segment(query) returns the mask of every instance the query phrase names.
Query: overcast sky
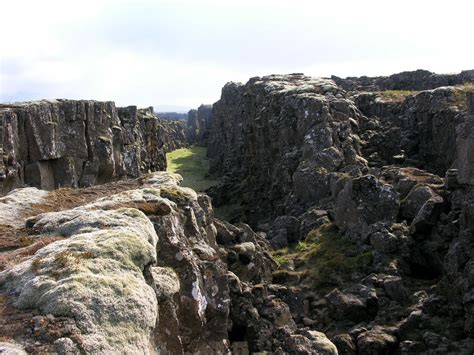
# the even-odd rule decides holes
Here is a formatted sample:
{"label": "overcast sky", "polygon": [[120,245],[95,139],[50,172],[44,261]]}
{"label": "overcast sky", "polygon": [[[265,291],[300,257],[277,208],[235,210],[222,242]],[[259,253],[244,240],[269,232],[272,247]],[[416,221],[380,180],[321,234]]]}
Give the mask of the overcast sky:
{"label": "overcast sky", "polygon": [[286,1],[268,0],[142,0],[83,0],[79,1],[53,0],[1,0],[0,43],[0,102],[52,98],[112,100],[121,105],[155,106],[158,110],[180,109],[185,110],[219,99],[221,88],[228,81],[247,81],[249,77],[277,73],[303,72],[312,76],[339,76],[384,75],[421,68],[444,73],[474,68],[474,53],[472,19],[474,4],[472,0],[431,1],[417,0],[404,1],[356,0],[290,0]]}

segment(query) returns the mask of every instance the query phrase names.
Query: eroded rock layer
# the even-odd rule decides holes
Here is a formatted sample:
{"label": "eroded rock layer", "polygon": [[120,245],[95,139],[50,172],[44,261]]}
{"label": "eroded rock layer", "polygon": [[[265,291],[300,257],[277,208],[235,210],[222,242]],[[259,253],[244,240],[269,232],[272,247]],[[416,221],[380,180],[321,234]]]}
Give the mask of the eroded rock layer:
{"label": "eroded rock layer", "polygon": [[1,105],[0,110],[2,161],[0,175],[3,192],[7,192],[16,186],[27,185],[47,189],[66,187],[88,186],[127,177],[137,177],[143,172],[162,170],[166,168],[165,152],[187,144],[182,124],[162,121],[153,114],[153,109],[138,110],[133,106],[125,108],[116,108],[113,102],[61,100],[47,101],[40,101]]}

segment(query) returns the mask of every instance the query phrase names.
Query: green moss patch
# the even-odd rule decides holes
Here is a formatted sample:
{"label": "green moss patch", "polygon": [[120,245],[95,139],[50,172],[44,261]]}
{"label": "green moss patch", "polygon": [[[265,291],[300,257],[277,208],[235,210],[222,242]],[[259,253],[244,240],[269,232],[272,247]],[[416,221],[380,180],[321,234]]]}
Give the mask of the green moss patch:
{"label": "green moss patch", "polygon": [[[279,270],[276,275],[278,280],[287,280],[290,284],[294,282],[302,283],[315,288],[326,289],[340,286],[349,281],[352,273],[356,272],[365,273],[369,273],[369,268],[373,261],[373,257],[371,252],[360,252],[357,246],[340,235],[336,227],[332,224],[327,224],[310,232],[304,240],[295,245],[274,252],[273,257],[280,265],[292,260],[295,265],[295,270],[291,271]],[[286,278],[281,274],[286,272],[289,273]],[[297,279],[294,275],[298,275]]]}

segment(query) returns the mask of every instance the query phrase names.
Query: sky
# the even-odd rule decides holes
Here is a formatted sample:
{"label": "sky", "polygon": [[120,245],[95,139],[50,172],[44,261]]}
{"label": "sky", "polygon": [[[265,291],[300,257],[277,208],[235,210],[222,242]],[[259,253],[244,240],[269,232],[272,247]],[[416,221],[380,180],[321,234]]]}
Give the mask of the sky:
{"label": "sky", "polygon": [[375,0],[294,0],[290,1],[266,0],[83,0],[79,1],[53,0],[0,0],[2,16],[0,23],[0,102],[6,102],[56,98],[112,100],[119,106],[136,105],[140,107],[154,106],[156,111],[186,111],[203,103],[213,103],[219,99],[222,86],[229,81],[245,82],[251,77],[271,74],[301,72],[313,76],[375,76],[422,68],[440,73],[454,73],[474,68],[474,53],[472,21],[474,0],[401,0],[390,2]]}

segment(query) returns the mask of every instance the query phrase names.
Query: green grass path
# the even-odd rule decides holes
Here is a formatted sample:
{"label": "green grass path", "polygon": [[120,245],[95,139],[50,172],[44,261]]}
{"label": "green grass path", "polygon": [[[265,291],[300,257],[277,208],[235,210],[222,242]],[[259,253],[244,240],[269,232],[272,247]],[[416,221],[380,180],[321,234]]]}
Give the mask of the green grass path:
{"label": "green grass path", "polygon": [[182,186],[189,187],[199,192],[202,192],[219,181],[210,179],[207,175],[209,168],[209,162],[206,156],[206,148],[202,147],[192,146],[193,147],[178,149],[166,154],[167,162],[167,171],[180,174],[183,178]]}

